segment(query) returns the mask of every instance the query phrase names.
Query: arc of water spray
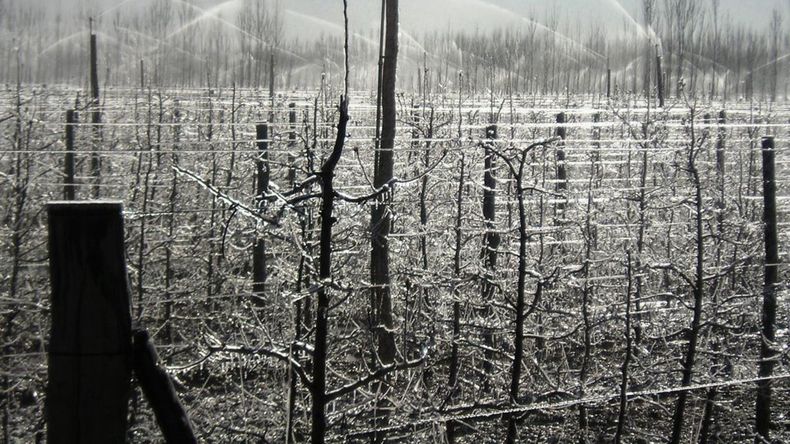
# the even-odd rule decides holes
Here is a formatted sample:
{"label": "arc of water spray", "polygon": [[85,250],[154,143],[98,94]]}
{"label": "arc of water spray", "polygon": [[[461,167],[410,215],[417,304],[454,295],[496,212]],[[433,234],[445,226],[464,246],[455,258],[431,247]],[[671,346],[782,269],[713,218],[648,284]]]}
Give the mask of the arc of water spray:
{"label": "arc of water spray", "polygon": [[99,18],[105,15],[114,10],[118,9],[122,6],[126,4],[131,2],[133,0],[124,0],[119,3],[110,7],[105,9],[99,13],[96,17]]}
{"label": "arc of water spray", "polygon": [[697,58],[699,61],[706,62],[710,63],[719,68],[727,72],[731,72],[731,69],[720,63],[710,58],[697,53],[690,52],[686,54],[688,54],[692,56]]}
{"label": "arc of water spray", "polygon": [[638,23],[638,22],[622,5],[618,0],[605,0],[610,4],[629,21],[639,32],[642,36],[651,41],[657,41],[658,38],[653,29],[649,26],[646,28]]}
{"label": "arc of water spray", "polygon": [[429,51],[414,37],[403,29],[402,25],[399,32],[416,46],[415,50],[420,51],[420,55],[425,55],[429,57],[432,61],[447,62],[454,68],[458,69],[462,68],[453,61],[445,60]]}
{"label": "arc of water spray", "polygon": [[488,8],[508,17],[516,16],[517,18],[526,23],[532,24],[541,30],[550,33],[578,49],[595,57],[601,62],[606,62],[606,57],[599,53],[587,47],[581,43],[533,19],[524,16],[511,10],[489,2],[485,0],[462,0],[469,2],[474,3],[480,6]]}
{"label": "arc of water spray", "polygon": [[632,69],[637,62],[643,57],[641,56],[637,56],[629,61],[625,66],[613,72],[616,74],[627,73],[632,70]]}
{"label": "arc of water spray", "polygon": [[[206,59],[195,54],[193,52],[187,51],[176,46],[171,44],[169,44],[162,40],[140,32],[124,27],[120,26],[116,26],[116,29],[147,39],[152,42],[158,45],[164,45],[171,49],[183,54],[190,56],[195,59],[202,62],[206,62]],[[143,54],[150,54],[156,52],[156,48],[150,48],[143,51]]]}
{"label": "arc of water spray", "polygon": [[[334,29],[342,32],[345,29],[339,25],[327,20],[311,15],[292,10],[293,9],[285,9],[284,12],[295,17],[311,21],[320,25]],[[356,32],[350,34],[359,39],[372,47],[376,48],[378,47],[378,43]]]}
{"label": "arc of water spray", "polygon": [[234,24],[215,14],[233,4],[237,3],[242,0],[227,0],[208,9],[201,8],[186,2],[182,3],[189,5],[201,14],[200,15],[186,23],[177,29],[168,34],[164,39],[169,39],[184,32],[204,20],[208,19],[212,19],[246,35],[247,36],[254,39],[259,42],[269,45],[269,43],[245,31]]}
{"label": "arc of water spray", "polygon": [[289,55],[303,61],[308,62],[305,58],[291,51],[275,46],[270,42],[268,42],[246,31],[241,28],[217,15],[217,12],[243,0],[228,0],[208,9],[203,9],[184,1],[178,0],[171,0],[186,5],[188,5],[200,13],[200,15],[169,34],[164,38],[166,40],[170,39],[203,21],[203,20],[212,19],[252,39],[257,42],[271,47],[279,52]]}
{"label": "arc of water spray", "polygon": [[[285,9],[284,12],[293,16],[303,19],[308,20],[326,27],[337,30],[339,32],[344,32],[344,28],[341,26],[330,21],[311,15],[289,9]],[[377,50],[379,43],[357,32],[351,32],[351,35],[359,39],[373,48]],[[424,48],[416,40],[401,29],[400,33],[415,42],[424,52]],[[413,59],[415,58],[411,57],[409,58]]]}
{"label": "arc of water spray", "polygon": [[[208,9],[201,8],[189,2],[182,0],[169,0],[172,2],[184,5],[192,9],[201,15],[167,35],[165,39],[169,39],[181,33],[202,21],[206,19],[213,19],[229,27],[262,44],[273,47],[278,51],[294,57],[306,62],[308,61],[297,54],[279,47],[275,47],[270,43],[263,40],[258,37],[247,32],[230,22],[216,15],[216,12],[242,0],[228,0]],[[133,0],[123,0],[118,4],[104,10],[97,16],[100,17],[132,1]]]}
{"label": "arc of water spray", "polygon": [[402,35],[412,42],[417,48],[417,50],[421,51],[421,53],[423,53],[427,54],[432,57],[436,57],[428,51],[427,50],[420,42],[409,33],[404,30],[402,26],[399,29],[401,35]]}
{"label": "arc of water spray", "polygon": [[[35,60],[43,56],[57,47],[69,41],[85,35],[86,29],[82,29],[62,38],[48,46],[36,55]],[[96,35],[108,40],[117,45],[128,48],[129,51],[133,51],[135,48],[122,42],[110,35],[99,31],[93,31]]]}
{"label": "arc of water spray", "polygon": [[75,32],[69,35],[64,37],[53,43],[41,51],[36,57],[37,58],[42,56],[52,50],[56,47],[61,45],[71,40],[84,35],[85,29],[80,30]]}
{"label": "arc of water spray", "polygon": [[775,63],[785,59],[790,58],[790,53],[777,57],[777,58],[757,67],[747,73],[748,74],[752,74],[759,71],[771,66]]}

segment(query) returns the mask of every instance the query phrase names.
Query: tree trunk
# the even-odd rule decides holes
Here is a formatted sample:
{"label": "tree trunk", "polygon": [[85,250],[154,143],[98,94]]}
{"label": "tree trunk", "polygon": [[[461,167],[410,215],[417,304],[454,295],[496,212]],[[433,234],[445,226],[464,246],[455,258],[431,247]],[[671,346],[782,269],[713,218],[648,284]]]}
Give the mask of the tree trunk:
{"label": "tree trunk", "polygon": [[[256,127],[256,139],[259,152],[259,156],[256,165],[257,172],[256,189],[257,209],[262,210],[265,204],[265,195],[268,190],[270,173],[269,169],[268,140],[268,124],[258,124]],[[256,238],[253,248],[253,292],[255,295],[254,300],[256,304],[260,303],[265,291],[265,285],[267,277],[265,238],[260,233]]]}
{"label": "tree trunk", "polygon": [[327,292],[327,286],[331,278],[332,228],[334,221],[333,213],[334,203],[334,192],[333,183],[336,165],[341,156],[347,128],[348,116],[346,99],[342,98],[340,106],[340,118],[335,146],[331,155],[322,168],[320,173],[321,183],[321,223],[319,245],[319,272],[320,286],[317,292],[314,353],[313,358],[313,378],[311,390],[312,396],[312,421],[311,440],[312,444],[324,444],[327,427],[325,410],[327,401],[326,386],[327,350],[329,296]]}
{"label": "tree trunk", "polygon": [[[776,200],[775,163],[774,137],[766,137],[762,141],[764,201],[764,213],[763,218],[765,225],[765,261],[762,320],[762,336],[761,340],[759,374],[760,378],[771,378],[775,362],[775,348],[776,290],[778,282],[778,267],[779,263]],[[769,443],[769,436],[771,409],[771,380],[761,380],[758,384],[756,410],[756,426],[757,432],[765,441]]]}
{"label": "tree trunk", "polygon": [[[389,236],[392,222],[391,207],[391,193],[384,193],[374,203],[371,216],[371,263],[370,261],[372,304],[371,321],[377,349],[377,361],[386,366],[394,362],[396,351],[392,310],[389,264]],[[394,159],[394,147],[396,128],[396,99],[395,95],[398,49],[398,0],[386,0],[385,11],[386,19],[384,59],[382,67],[382,119],[381,144],[378,153],[378,161],[374,174],[374,186],[378,189],[389,183],[393,177]],[[386,384],[378,384],[378,395],[386,397]],[[373,440],[380,443],[384,437],[376,435]],[[377,407],[383,407],[384,402],[379,401]]]}
{"label": "tree trunk", "polygon": [[[459,364],[459,347],[458,342],[460,338],[460,295],[457,286],[454,289],[453,314],[453,337],[449,369],[449,381],[450,399],[452,400],[457,391],[456,386],[458,382]],[[456,282],[460,279],[461,265],[462,234],[461,225],[463,213],[463,207],[462,202],[465,178],[465,157],[462,151],[460,161],[460,170],[459,183],[457,195],[457,203],[453,276]],[[455,441],[455,435],[456,421],[448,421],[446,426],[447,438],[448,444],[453,444]]]}
{"label": "tree trunk", "polygon": [[[695,211],[695,231],[696,255],[695,276],[693,288],[694,302],[692,322],[687,334],[688,343],[683,363],[682,379],[681,386],[686,387],[690,385],[692,381],[694,365],[701,324],[704,288],[703,270],[704,250],[703,213],[702,189],[699,171],[696,166],[696,154],[695,149],[696,139],[692,125],[691,143],[687,168],[691,177],[695,193],[694,207]],[[688,390],[680,390],[673,417],[673,425],[670,443],[677,444],[681,442],[686,403],[688,396]],[[692,120],[695,113],[692,111]]]}
{"label": "tree trunk", "polygon": [[626,341],[625,355],[621,370],[620,401],[616,433],[614,440],[615,444],[621,443],[624,432],[627,405],[628,375],[632,352],[631,319],[631,296],[633,283],[632,276],[632,264],[630,251],[627,251],[627,258],[626,274],[627,282],[627,287],[625,300],[626,304],[625,321],[625,330],[624,334]]}
{"label": "tree trunk", "polygon": [[[518,404],[519,400],[521,372],[522,373],[521,363],[524,353],[524,327],[526,316],[525,312],[527,252],[528,233],[527,218],[524,194],[524,188],[522,183],[524,159],[522,159],[519,172],[515,176],[516,181],[515,188],[518,203],[519,239],[518,272],[517,282],[515,327],[514,340],[514,355],[511,370],[510,400],[511,404]],[[508,419],[508,426],[506,442],[510,444],[517,442],[516,415],[511,415]],[[537,301],[542,286],[539,281],[535,300]]]}

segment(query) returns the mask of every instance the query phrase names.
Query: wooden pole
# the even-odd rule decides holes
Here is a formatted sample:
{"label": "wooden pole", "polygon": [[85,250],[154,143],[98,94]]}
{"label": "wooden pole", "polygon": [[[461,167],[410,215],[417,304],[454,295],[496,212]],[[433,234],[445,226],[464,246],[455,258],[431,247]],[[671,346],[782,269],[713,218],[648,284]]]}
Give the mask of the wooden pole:
{"label": "wooden pole", "polygon": [[[483,307],[481,314],[485,319],[489,319],[493,314],[491,307],[494,299],[494,294],[496,287],[494,280],[497,264],[498,249],[502,238],[496,230],[496,206],[497,182],[495,174],[496,164],[496,157],[494,144],[498,136],[498,125],[491,125],[486,128],[484,152],[483,212],[485,231],[483,242],[483,263],[484,275],[481,284],[481,303]],[[494,368],[493,362],[494,356],[493,352],[495,345],[492,327],[484,327],[482,333],[485,346],[483,367],[485,375],[491,375]],[[490,381],[487,376],[484,382],[484,391],[490,391]]]}
{"label": "wooden pole", "polygon": [[92,29],[93,20],[91,17],[90,22],[91,26],[90,41],[90,77],[92,104],[91,122],[93,126],[94,136],[94,152],[91,157],[91,172],[94,182],[93,197],[97,199],[100,195],[101,169],[101,159],[96,150],[100,137],[100,133],[101,113],[99,108],[100,102],[100,95],[98,75],[98,63],[97,36]]}
{"label": "wooden pole", "polygon": [[91,31],[90,38],[90,74],[91,96],[94,100],[94,104],[98,105],[99,96],[100,96],[98,73],[98,65],[97,42],[97,35]]}
{"label": "wooden pole", "polygon": [[[256,192],[257,206],[259,210],[264,208],[265,203],[265,196],[269,186],[270,171],[269,170],[269,158],[268,149],[269,145],[268,136],[268,123],[256,124],[256,142],[259,152],[259,156],[256,162],[257,175],[256,186]],[[257,235],[253,250],[253,291],[256,296],[255,301],[258,303],[265,290],[265,284],[267,277],[265,240],[262,235]]]}
{"label": "wooden pole", "polygon": [[[565,141],[567,134],[566,121],[566,114],[563,112],[557,114],[556,119],[557,126],[556,130],[556,134],[561,140],[558,142],[556,154],[556,160],[557,164],[556,173],[556,177],[557,181],[556,186],[556,192],[562,194],[567,190],[567,181],[566,158],[564,147]],[[565,202],[561,202],[557,204],[557,210],[558,216],[562,216],[565,209]]]}
{"label": "wooden pole", "polygon": [[120,202],[53,202],[48,205],[52,319],[48,359],[48,379],[46,409],[48,443],[126,442],[127,414],[131,375],[131,332],[130,299],[125,260],[122,206]]}
{"label": "wooden pole", "polygon": [[64,166],[64,199],[71,201],[75,199],[75,157],[74,152],[75,126],[79,117],[75,110],[67,110],[66,115],[65,138],[66,152]]}
{"label": "wooden pole", "polygon": [[[759,378],[771,378],[775,363],[775,348],[776,290],[778,279],[778,266],[779,262],[778,247],[778,230],[777,226],[774,137],[765,137],[762,142],[764,202],[765,246],[765,269],[763,293],[762,330],[759,371]],[[762,380],[758,382],[756,409],[756,426],[757,432],[765,442],[770,442],[769,435],[771,416],[771,399],[772,385],[770,380]]]}
{"label": "wooden pole", "polygon": [[292,102],[289,105],[289,132],[288,141],[289,139],[288,148],[288,163],[289,167],[287,181],[289,187],[296,187],[296,160],[297,158],[294,152],[296,148],[296,121],[297,119],[296,104]]}
{"label": "wooden pole", "polygon": [[662,64],[663,64],[663,59],[659,52],[658,46],[657,48],[656,63],[656,78],[658,95],[659,107],[663,108],[665,103],[664,92],[664,80]]}
{"label": "wooden pole", "polygon": [[[602,119],[602,115],[599,111],[593,115],[593,123],[594,123],[592,136],[593,140],[593,160],[595,164],[597,169],[596,173],[600,173],[601,167],[599,163],[601,159],[600,156],[601,142],[600,144],[601,134],[601,128],[599,125]],[[597,180],[599,181],[602,179],[598,176]]]}
{"label": "wooden pole", "polygon": [[725,169],[726,154],[725,150],[726,146],[726,111],[722,110],[718,116],[718,131],[716,145],[716,170],[718,193],[719,193],[716,204],[717,210],[717,218],[719,233],[722,236],[724,228],[723,226],[724,220],[725,198],[726,186],[725,179],[726,167]]}
{"label": "wooden pole", "polygon": [[169,376],[158,364],[158,355],[147,331],[143,330],[135,330],[133,338],[134,373],[155,414],[156,419],[166,443],[175,443],[188,444],[197,443],[189,418],[179,400],[172,382]]}
{"label": "wooden pole", "polygon": [[607,100],[610,99],[611,95],[611,75],[612,73],[610,68],[607,68],[606,77],[606,94]]}
{"label": "wooden pole", "polygon": [[717,175],[722,183],[719,185],[723,186],[723,182],[725,171],[725,137],[726,111],[723,110],[719,112],[718,120],[719,128],[716,146],[716,167]]}

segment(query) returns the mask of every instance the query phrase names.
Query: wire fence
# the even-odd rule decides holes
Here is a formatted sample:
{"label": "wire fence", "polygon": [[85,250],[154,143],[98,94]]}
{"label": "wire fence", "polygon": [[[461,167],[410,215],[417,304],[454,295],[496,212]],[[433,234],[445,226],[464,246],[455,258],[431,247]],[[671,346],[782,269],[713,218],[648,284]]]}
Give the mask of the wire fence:
{"label": "wire fence", "polygon": [[[763,267],[761,138],[775,136],[780,237],[780,276],[786,272],[788,246],[790,107],[784,104],[716,103],[676,103],[657,110],[626,98],[578,97],[570,107],[552,97],[485,97],[447,94],[427,97],[400,96],[395,156],[397,183],[392,194],[391,281],[399,354],[405,359],[427,346],[433,379],[415,370],[393,382],[405,390],[396,403],[394,427],[425,425],[454,417],[437,408],[448,394],[440,382],[453,341],[453,303],[461,302],[463,396],[498,400],[492,415],[506,414],[518,253],[518,186],[524,186],[529,284],[546,283],[527,321],[529,357],[525,378],[536,386],[572,393],[612,392],[624,351],[622,345],[626,286],[626,250],[634,254],[633,275],[641,284],[632,312],[641,350],[631,375],[636,394],[680,390],[675,357],[681,353],[693,303],[688,282],[695,271],[694,184],[690,175],[689,152],[701,177],[705,283],[703,347],[696,368],[700,389],[717,385],[751,385],[756,379]],[[68,182],[67,155],[74,155],[73,185],[78,199],[112,199],[124,201],[128,265],[136,322],[150,328],[204,438],[212,435],[213,408],[227,410],[226,425],[235,430],[280,430],[287,396],[276,388],[288,378],[285,368],[274,359],[243,363],[229,354],[210,353],[214,336],[226,343],[285,350],[292,341],[310,342],[310,304],[317,282],[318,201],[309,198],[292,205],[285,196],[315,174],[333,144],[336,109],[330,91],[302,91],[274,96],[258,90],[203,90],[147,91],[108,88],[98,108],[75,99],[79,90],[52,87],[0,92],[3,147],[0,157],[2,208],[2,311],[6,324],[1,368],[9,411],[41,413],[42,400],[25,401],[24,390],[44,390],[48,295],[45,202],[62,199]],[[369,220],[371,203],[338,200],[334,245],[331,384],[342,384],[368,372],[368,358],[374,348],[370,338]],[[338,167],[337,188],[342,196],[361,196],[372,192],[376,118],[375,96],[353,95],[346,149]],[[364,388],[331,414],[339,436],[366,429],[365,410],[376,396]],[[267,239],[267,275],[264,294],[253,295],[252,246],[260,238]],[[495,152],[496,218],[487,221],[482,212],[486,155]],[[529,151],[521,185],[507,167],[530,143],[553,138],[564,127],[566,138]],[[780,281],[777,344],[788,343],[788,285]],[[482,239],[490,232],[499,235],[497,269],[486,269],[481,260]],[[584,329],[593,328],[592,377],[579,381]],[[261,146],[266,146],[271,184],[265,196],[256,196],[257,164],[263,161]],[[23,415],[12,415],[13,436],[25,441],[41,427]],[[73,148],[64,137],[66,109],[79,109]],[[781,348],[775,383],[786,393],[787,347]],[[544,408],[569,408],[582,403],[604,406],[611,396],[586,397]],[[150,436],[150,423],[140,419],[131,427],[138,437]],[[300,422],[307,423],[306,389],[299,392]],[[590,328],[582,321],[583,293],[589,293]],[[256,125],[267,121],[269,138],[256,141]],[[453,271],[457,232],[460,237],[460,272]],[[480,294],[483,279],[496,289],[490,296]],[[487,139],[485,130],[496,123],[497,139]],[[99,124],[89,123],[93,111],[101,113]],[[268,382],[270,389],[249,385],[255,380]],[[539,406],[514,407],[520,414]],[[297,323],[305,334],[294,338]],[[491,372],[479,374],[485,362]]]}

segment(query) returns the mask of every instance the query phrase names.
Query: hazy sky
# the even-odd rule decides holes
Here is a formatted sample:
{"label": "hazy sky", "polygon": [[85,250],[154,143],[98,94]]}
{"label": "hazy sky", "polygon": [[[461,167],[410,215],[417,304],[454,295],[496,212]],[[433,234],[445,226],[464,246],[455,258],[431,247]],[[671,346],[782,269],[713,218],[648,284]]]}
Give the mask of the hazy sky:
{"label": "hazy sky", "polygon": [[[624,24],[632,20],[641,21],[640,0],[401,0],[401,24],[404,31],[418,36],[435,29],[466,29],[470,31],[490,29],[503,24],[517,26],[524,23],[521,16],[528,16],[542,22],[554,10],[561,30],[600,23],[621,31]],[[342,0],[280,0],[286,12],[284,19],[290,36],[308,37],[320,33],[334,33],[339,31],[338,25],[342,23]],[[779,8],[785,16],[790,16],[790,0],[721,0],[722,17],[728,16],[735,22],[757,27],[769,20],[773,8]],[[91,5],[100,10],[111,8],[122,13],[132,8],[141,8],[155,0],[9,0],[12,4],[16,2],[41,3],[49,8],[72,8],[76,6]],[[348,0],[352,26],[357,31],[377,28],[380,9],[380,0]],[[191,0],[203,8],[211,10],[227,19],[235,18],[239,13],[244,0]],[[708,9],[712,0],[695,0]],[[665,0],[657,0],[658,5],[663,4]]]}
{"label": "hazy sky", "polygon": [[[641,17],[640,10],[641,0],[401,0],[402,25],[409,28],[422,29],[429,27],[446,26],[448,22],[458,26],[474,26],[485,27],[495,25],[507,19],[508,10],[524,15],[534,15],[538,18],[546,16],[549,11],[556,10],[558,17],[572,20],[616,22],[626,19],[626,12],[638,21]],[[783,8],[783,12],[787,11],[789,2],[782,0],[721,0],[721,9],[723,14],[729,14],[736,21],[746,23],[758,23],[762,20],[768,20],[774,7]],[[284,0],[283,5],[287,8],[304,11],[323,12],[339,18],[342,1],[320,0]],[[349,0],[349,8],[358,20],[365,18],[374,21],[379,11],[380,2],[373,0]],[[711,0],[695,0],[705,7],[709,7]],[[657,0],[657,4],[662,4],[664,0]]]}
{"label": "hazy sky", "polygon": [[[561,31],[580,25],[584,27],[601,22],[621,30],[624,23],[641,22],[640,0],[400,0],[401,24],[404,30],[418,36],[427,31],[451,27],[455,29],[484,30],[504,24],[513,26],[524,25],[523,16],[531,17],[542,22],[553,10],[559,20]],[[286,22],[292,30],[296,28],[298,33],[322,31],[331,32],[331,27],[305,16],[316,16],[338,24],[342,23],[342,2],[338,0],[282,0],[283,7],[291,11],[286,17]],[[735,22],[755,26],[768,22],[773,8],[779,8],[785,16],[790,16],[790,0],[720,0],[721,17],[728,16]],[[377,28],[380,11],[380,2],[376,0],[348,0],[352,24],[355,29]],[[711,0],[694,0],[706,8],[710,7]],[[663,4],[664,0],[657,0],[657,4]],[[219,4],[223,2],[209,2],[207,4]]]}

